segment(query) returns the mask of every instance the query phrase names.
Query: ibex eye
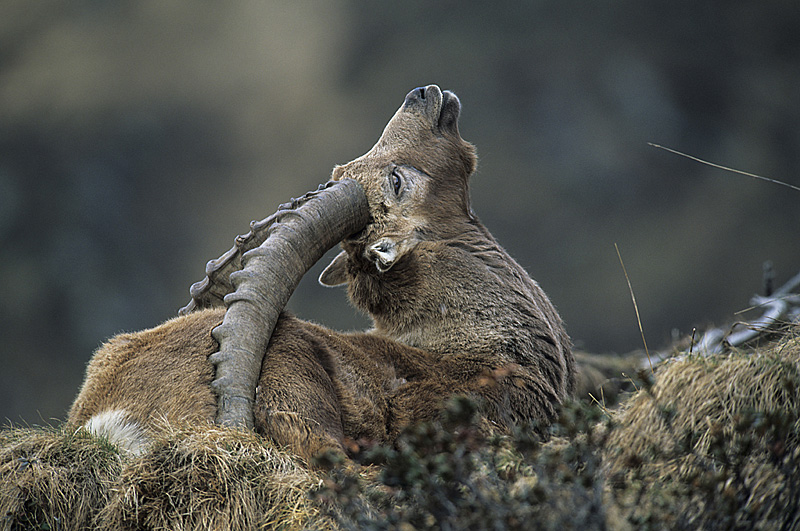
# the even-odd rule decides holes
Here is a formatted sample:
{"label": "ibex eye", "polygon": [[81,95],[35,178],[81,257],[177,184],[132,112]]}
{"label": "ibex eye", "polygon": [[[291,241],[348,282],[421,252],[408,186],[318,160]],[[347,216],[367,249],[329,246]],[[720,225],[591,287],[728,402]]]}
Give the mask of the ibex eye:
{"label": "ibex eye", "polygon": [[400,176],[396,169],[393,169],[391,176],[391,181],[395,195],[398,195],[402,184],[402,181]]}

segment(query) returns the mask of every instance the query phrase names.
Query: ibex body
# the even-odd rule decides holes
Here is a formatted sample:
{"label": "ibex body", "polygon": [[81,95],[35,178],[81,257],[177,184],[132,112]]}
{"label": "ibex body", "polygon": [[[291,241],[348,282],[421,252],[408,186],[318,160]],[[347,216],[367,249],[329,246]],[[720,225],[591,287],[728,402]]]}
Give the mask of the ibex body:
{"label": "ibex body", "polygon": [[[390,441],[407,424],[435,418],[447,397],[461,393],[478,399],[485,417],[500,428],[531,421],[548,422],[574,385],[574,362],[561,319],[543,291],[498,244],[470,210],[468,180],[476,165],[475,149],[459,136],[457,122],[461,106],[456,96],[433,85],[410,92],[376,144],[366,155],[333,170],[333,180],[350,178],[362,184],[369,203],[370,221],[362,231],[342,241],[343,250],[320,276],[323,285],[347,284],[350,301],[373,318],[374,328],[367,333],[343,334],[282,314],[265,355],[255,399],[255,426],[259,432],[307,457],[326,447],[342,447],[345,437]],[[207,358],[217,347],[209,332],[223,319],[222,310],[205,310],[169,321],[155,329],[116,337],[98,351],[89,366],[84,385],[70,412],[69,421],[77,426],[91,420],[96,431],[120,432],[119,426],[128,423],[127,434],[158,429],[160,416],[170,421],[212,422],[217,408],[211,387],[213,368]]]}

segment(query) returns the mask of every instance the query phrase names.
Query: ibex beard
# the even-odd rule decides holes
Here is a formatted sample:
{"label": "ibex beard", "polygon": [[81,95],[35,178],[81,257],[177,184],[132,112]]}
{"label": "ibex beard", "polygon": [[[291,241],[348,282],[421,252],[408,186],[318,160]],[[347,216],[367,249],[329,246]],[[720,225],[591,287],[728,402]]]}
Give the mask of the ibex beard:
{"label": "ibex beard", "polygon": [[[333,170],[333,180],[352,179],[361,184],[369,202],[370,220],[364,229],[341,242],[342,250],[319,277],[326,286],[346,284],[351,303],[371,317],[375,326],[365,333],[340,333],[282,313],[264,356],[254,406],[256,431],[306,459],[325,449],[344,450],[347,438],[390,442],[409,424],[436,419],[450,396],[465,395],[476,400],[487,423],[501,430],[528,424],[547,425],[575,385],[574,362],[561,318],[543,291],[493,238],[471,210],[468,181],[477,163],[474,147],[462,139],[457,128],[461,105],[457,96],[434,85],[411,90],[369,153]],[[153,329],[115,337],[97,351],[88,366],[85,382],[68,415],[71,426],[89,425],[136,451],[146,448],[141,434],[154,434],[164,422],[213,423],[217,408],[212,387],[214,368],[207,358],[218,346],[209,332],[223,320],[224,310],[202,310],[169,321]]]}

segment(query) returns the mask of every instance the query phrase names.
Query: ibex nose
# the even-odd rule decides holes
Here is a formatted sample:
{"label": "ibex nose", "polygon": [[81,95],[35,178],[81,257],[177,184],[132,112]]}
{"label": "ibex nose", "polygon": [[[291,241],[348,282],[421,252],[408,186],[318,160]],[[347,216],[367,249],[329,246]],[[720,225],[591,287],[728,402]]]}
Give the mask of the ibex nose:
{"label": "ibex nose", "polygon": [[413,107],[419,105],[424,105],[429,104],[430,96],[437,94],[441,95],[441,89],[436,85],[429,85],[425,87],[418,87],[409,92],[406,97],[404,103],[404,108]]}

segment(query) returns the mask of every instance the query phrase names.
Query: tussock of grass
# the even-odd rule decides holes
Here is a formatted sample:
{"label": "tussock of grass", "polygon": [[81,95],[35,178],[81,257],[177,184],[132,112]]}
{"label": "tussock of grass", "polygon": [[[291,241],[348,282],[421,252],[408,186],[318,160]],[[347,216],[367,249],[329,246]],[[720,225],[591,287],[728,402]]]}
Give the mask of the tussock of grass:
{"label": "tussock of grass", "polygon": [[1,529],[93,529],[98,509],[108,502],[110,484],[115,481],[121,470],[120,458],[115,447],[82,431],[73,433],[54,428],[39,427],[26,429],[14,428],[0,432],[0,525]]}
{"label": "tussock of grass", "polygon": [[623,514],[635,525],[658,522],[685,527],[703,526],[724,529],[747,529],[796,528],[800,523],[800,361],[800,338],[797,328],[775,344],[752,350],[705,358],[694,356],[664,364],[645,388],[632,396],[615,416],[616,428],[611,432],[606,446],[605,461],[614,496]]}
{"label": "tussock of grass", "polygon": [[308,498],[307,492],[321,482],[319,477],[294,461],[292,457],[274,448],[258,435],[244,431],[204,426],[200,428],[172,428],[172,432],[160,439],[141,457],[128,461],[122,470],[120,480],[113,485],[111,501],[102,511],[101,519],[114,529],[169,529],[174,530],[215,529],[238,530],[261,528],[301,529],[313,519],[317,529],[328,527]]}
{"label": "tussock of grass", "polygon": [[266,528],[295,529],[330,529],[332,525],[309,499],[308,491],[319,486],[321,478],[252,432],[204,426],[173,428],[154,443],[149,451],[138,457],[118,452],[115,446],[82,430],[72,433],[44,428],[4,430],[0,437],[0,529],[103,529],[238,530]]}

